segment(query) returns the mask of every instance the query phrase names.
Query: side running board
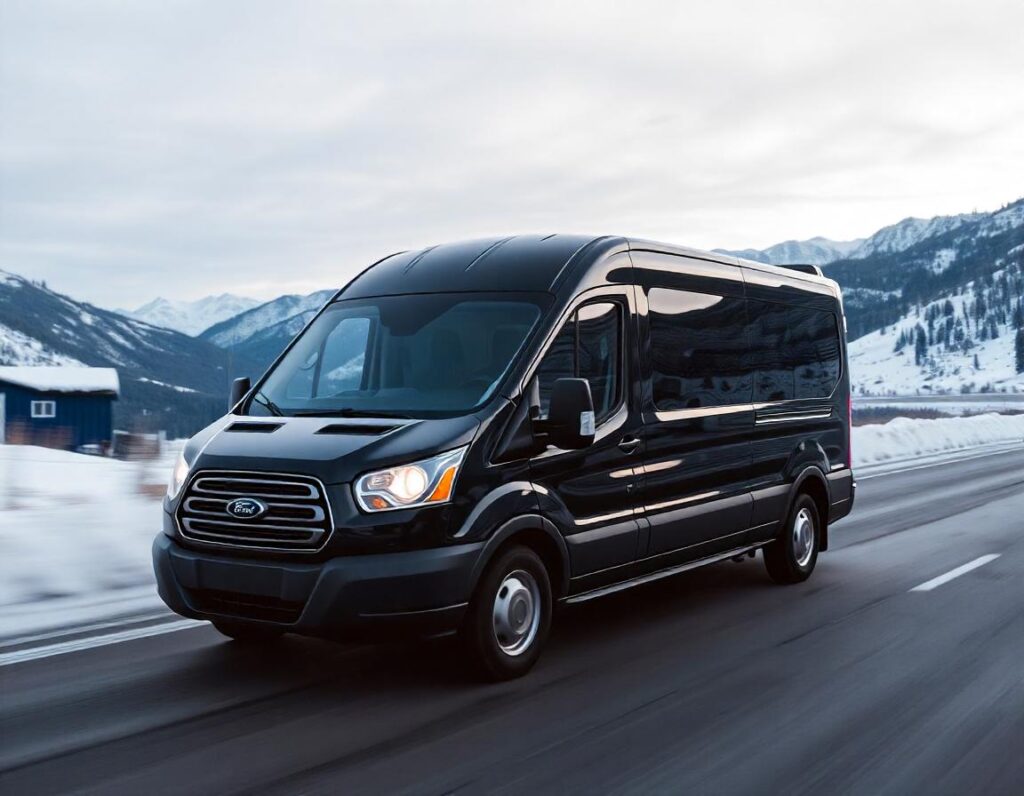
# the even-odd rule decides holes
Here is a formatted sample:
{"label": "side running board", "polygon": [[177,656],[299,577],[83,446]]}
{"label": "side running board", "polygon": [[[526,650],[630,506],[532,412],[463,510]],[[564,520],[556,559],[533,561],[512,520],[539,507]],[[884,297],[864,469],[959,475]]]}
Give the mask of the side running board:
{"label": "side running board", "polygon": [[762,542],[757,544],[744,546],[711,556],[667,568],[614,584],[598,588],[565,598],[562,602],[566,604],[574,604],[584,602],[677,574],[736,557],[763,547],[766,543]]}

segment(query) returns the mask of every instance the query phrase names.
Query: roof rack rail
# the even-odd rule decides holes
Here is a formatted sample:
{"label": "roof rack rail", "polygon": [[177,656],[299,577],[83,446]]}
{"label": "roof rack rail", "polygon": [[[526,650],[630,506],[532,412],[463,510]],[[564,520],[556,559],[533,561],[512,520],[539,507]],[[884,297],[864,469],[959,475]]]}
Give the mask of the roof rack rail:
{"label": "roof rack rail", "polygon": [[819,266],[811,264],[805,264],[795,263],[793,264],[779,264],[780,267],[797,271],[804,273],[821,277],[823,276],[823,272]]}

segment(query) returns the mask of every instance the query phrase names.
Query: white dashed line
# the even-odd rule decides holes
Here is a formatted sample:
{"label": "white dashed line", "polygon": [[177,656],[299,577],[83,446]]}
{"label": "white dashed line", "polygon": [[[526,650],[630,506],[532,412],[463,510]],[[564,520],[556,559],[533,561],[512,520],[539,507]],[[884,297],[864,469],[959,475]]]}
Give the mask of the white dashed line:
{"label": "white dashed line", "polygon": [[930,591],[956,578],[995,560],[1000,557],[1000,554],[989,554],[980,557],[910,589],[911,592],[923,592]]}

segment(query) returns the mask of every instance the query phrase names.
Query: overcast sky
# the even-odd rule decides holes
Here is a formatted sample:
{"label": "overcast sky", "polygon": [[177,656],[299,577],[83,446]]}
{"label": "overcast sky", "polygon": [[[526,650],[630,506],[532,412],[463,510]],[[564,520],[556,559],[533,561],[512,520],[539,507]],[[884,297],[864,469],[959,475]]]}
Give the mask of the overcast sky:
{"label": "overcast sky", "polygon": [[995,208],[1024,194],[1024,4],[1020,0],[727,2],[514,3],[268,2],[52,2],[0,0],[0,266],[102,306],[136,306],[158,295],[187,299],[225,290],[261,298],[340,285],[362,265],[395,250],[493,234],[562,231],[635,235],[703,247],[757,247],[818,234],[840,240],[863,236],[901,218]]}

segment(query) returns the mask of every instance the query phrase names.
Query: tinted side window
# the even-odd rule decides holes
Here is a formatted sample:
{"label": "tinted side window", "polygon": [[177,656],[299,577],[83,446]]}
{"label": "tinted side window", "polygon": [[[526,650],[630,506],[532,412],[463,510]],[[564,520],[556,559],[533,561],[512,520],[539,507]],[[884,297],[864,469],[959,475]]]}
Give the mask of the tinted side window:
{"label": "tinted side window", "polygon": [[841,345],[836,317],[831,313],[819,310],[751,300],[749,304],[757,365],[754,401],[765,402],[805,398],[826,398],[832,393],[838,381],[841,367]]}
{"label": "tinted side window", "polygon": [[542,415],[546,417],[554,381],[559,378],[578,377],[587,379],[590,385],[597,423],[603,422],[618,407],[621,390],[621,308],[617,303],[603,302],[583,306],[566,322],[548,350],[537,371]]}
{"label": "tinted side window", "polygon": [[657,409],[665,411],[750,403],[752,391],[752,368],[749,356],[745,300],[738,298],[652,287],[648,296],[653,399]]}

